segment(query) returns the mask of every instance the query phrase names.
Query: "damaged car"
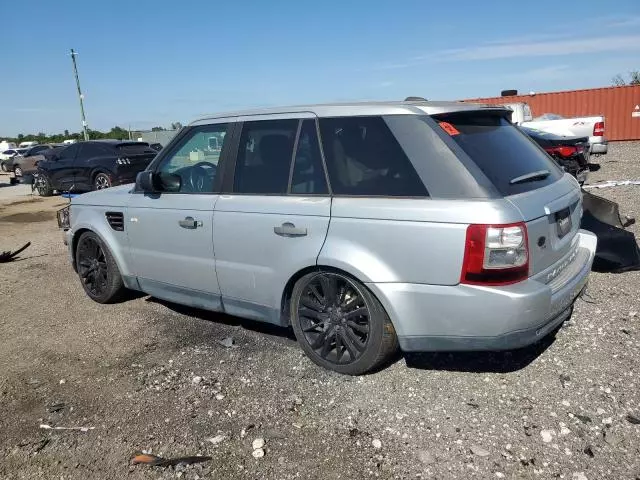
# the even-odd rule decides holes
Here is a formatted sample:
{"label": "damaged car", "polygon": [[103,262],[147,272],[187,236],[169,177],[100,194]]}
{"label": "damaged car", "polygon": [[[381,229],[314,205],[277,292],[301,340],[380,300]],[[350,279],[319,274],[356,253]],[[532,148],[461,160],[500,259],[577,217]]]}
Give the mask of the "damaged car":
{"label": "damaged car", "polygon": [[180,131],[137,178],[135,183],[80,195],[58,214],[70,261],[86,294],[99,304],[120,301],[129,288],[163,300],[292,328],[303,352],[318,365],[345,374],[359,375],[386,364],[398,347],[405,352],[502,350],[523,347],[554,333],[572,314],[573,304],[586,288],[597,244],[594,234],[580,229],[582,197],[578,183],[509,121],[510,111],[504,107],[442,102],[413,101],[276,108],[203,118]]}
{"label": "damaged car", "polygon": [[558,135],[527,127],[520,127],[522,131],[528,135],[533,140],[542,148],[556,161],[560,164],[562,168],[576,178],[581,185],[585,184],[589,172],[600,170],[600,165],[595,163],[590,163],[590,154],[589,137],[570,137]]}

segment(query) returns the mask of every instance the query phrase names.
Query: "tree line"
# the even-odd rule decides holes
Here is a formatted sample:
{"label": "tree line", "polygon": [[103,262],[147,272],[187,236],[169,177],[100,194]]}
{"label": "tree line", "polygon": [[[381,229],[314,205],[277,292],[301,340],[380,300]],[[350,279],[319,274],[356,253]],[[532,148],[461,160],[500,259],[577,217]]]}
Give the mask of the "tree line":
{"label": "tree line", "polygon": [[[35,141],[39,143],[61,143],[65,140],[74,139],[79,141],[84,139],[83,132],[71,132],[67,129],[62,132],[57,134],[48,135],[42,131],[35,134],[18,134],[18,136],[13,138],[6,138],[6,140],[17,143],[28,141]],[[130,130],[116,126],[105,132],[97,130],[88,129],[89,139],[112,139],[123,140],[131,138],[134,139],[138,137],[140,130]],[[182,128],[181,122],[173,122],[170,129],[159,126],[153,127],[151,131],[178,130]]]}
{"label": "tree line", "polygon": [[640,71],[630,71],[628,77],[628,81],[620,74],[616,75],[612,80],[612,84],[615,86],[636,85],[640,85]]}

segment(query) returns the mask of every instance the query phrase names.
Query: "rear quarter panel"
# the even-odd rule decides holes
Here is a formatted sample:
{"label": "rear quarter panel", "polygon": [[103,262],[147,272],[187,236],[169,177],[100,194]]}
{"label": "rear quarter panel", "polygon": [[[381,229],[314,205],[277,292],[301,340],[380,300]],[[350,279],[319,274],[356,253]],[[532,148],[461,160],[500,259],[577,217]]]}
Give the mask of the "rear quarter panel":
{"label": "rear quarter panel", "polygon": [[318,258],[318,264],[338,268],[347,272],[364,282],[397,282],[439,285],[454,285],[459,283],[464,252],[467,226],[471,223],[511,223],[523,220],[520,213],[513,205],[503,200],[472,201],[421,199],[334,198],[332,206],[331,219],[327,238]]}

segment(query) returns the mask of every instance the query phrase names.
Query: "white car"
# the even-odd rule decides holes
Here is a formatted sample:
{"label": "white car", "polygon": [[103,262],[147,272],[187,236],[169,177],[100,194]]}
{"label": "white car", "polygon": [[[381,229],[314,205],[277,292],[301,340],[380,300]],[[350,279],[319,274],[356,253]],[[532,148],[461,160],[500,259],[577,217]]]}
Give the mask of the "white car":
{"label": "white car", "polygon": [[17,155],[21,155],[23,153],[27,150],[29,149],[25,148],[17,148],[15,149],[8,149],[1,152],[0,153],[0,160],[7,160],[12,158]]}
{"label": "white car", "polygon": [[512,118],[512,122],[517,125],[561,136],[572,137],[589,137],[590,154],[606,154],[608,150],[608,142],[604,136],[605,130],[605,117],[601,115],[565,118],[561,115],[549,113],[534,118],[530,106],[526,103],[521,102],[517,103],[509,103],[504,105],[513,111]]}

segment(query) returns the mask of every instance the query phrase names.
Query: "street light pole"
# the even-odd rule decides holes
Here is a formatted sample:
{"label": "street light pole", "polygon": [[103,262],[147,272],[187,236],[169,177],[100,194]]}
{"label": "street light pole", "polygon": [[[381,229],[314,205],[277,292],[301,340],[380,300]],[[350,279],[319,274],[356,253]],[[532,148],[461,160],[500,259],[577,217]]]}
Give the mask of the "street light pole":
{"label": "street light pole", "polygon": [[73,50],[75,49],[71,49],[71,55],[77,87],[79,98],[81,114],[83,129],[84,139],[86,142],[89,138],[83,102],[83,96],[81,90],[78,74],[75,56],[78,54]]}

